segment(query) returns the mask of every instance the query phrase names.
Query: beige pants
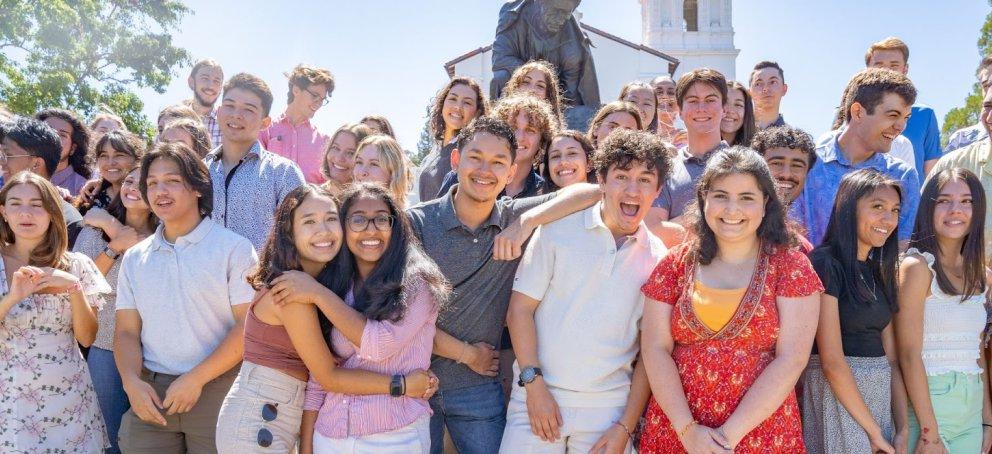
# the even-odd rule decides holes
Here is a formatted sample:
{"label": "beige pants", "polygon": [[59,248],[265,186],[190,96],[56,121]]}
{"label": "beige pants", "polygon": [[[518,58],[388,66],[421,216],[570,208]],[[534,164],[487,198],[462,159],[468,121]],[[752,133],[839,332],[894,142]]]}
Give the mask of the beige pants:
{"label": "beige pants", "polygon": [[[275,369],[251,363],[246,361],[221,406],[216,428],[216,440],[219,454],[274,453],[289,453],[297,443],[299,437],[305,394],[306,383]],[[268,403],[276,406],[276,419],[266,422],[263,417],[263,407]],[[259,433],[263,430],[267,431],[272,441],[270,446],[264,447],[259,444]]]}
{"label": "beige pants", "polygon": [[[123,453],[174,454],[194,453],[199,454],[216,453],[215,434],[218,414],[222,403],[236,377],[236,368],[207,383],[203,388],[200,398],[190,411],[182,414],[167,415],[163,414],[167,422],[166,426],[145,422],[139,419],[131,409],[123,416],[119,433],[119,447]],[[162,400],[169,386],[179,376],[157,373],[145,370],[142,374],[142,379],[151,385]]]}

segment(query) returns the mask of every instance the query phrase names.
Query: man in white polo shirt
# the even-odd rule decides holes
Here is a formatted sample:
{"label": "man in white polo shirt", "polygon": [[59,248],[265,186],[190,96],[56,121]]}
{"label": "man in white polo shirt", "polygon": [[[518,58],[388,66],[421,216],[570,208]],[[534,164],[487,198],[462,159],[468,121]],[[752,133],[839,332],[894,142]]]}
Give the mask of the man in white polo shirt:
{"label": "man in white polo shirt", "polygon": [[639,352],[639,326],[644,300],[639,290],[666,251],[664,244],[650,233],[643,220],[670,172],[670,154],[657,136],[644,132],[617,130],[611,133],[594,156],[603,195],[602,200],[592,207],[538,228],[517,269],[507,320],[517,361],[513,368],[519,378],[511,397],[500,453],[529,452],[595,452],[605,447],[607,452],[630,452],[632,435],[651,393],[643,366],[636,360]]}
{"label": "man in white polo shirt", "polygon": [[116,307],[115,358],[131,407],[122,420],[119,439],[123,452],[160,454],[166,452],[216,453],[215,435],[217,418],[221,405],[235,378],[243,353],[243,323],[254,294],[245,277],[258,260],[249,240],[211,221],[212,187],[206,165],[183,144],[160,144],[143,158],[139,187],[143,196],[162,223],[154,234],[129,249],[123,257],[118,279]]}

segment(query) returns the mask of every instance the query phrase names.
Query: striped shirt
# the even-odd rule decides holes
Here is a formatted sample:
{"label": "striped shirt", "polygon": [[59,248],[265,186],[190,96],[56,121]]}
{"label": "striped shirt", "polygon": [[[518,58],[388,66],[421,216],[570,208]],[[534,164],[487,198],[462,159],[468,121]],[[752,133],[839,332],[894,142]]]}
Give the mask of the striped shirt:
{"label": "striped shirt", "polygon": [[[365,370],[386,375],[406,374],[418,369],[429,369],[438,310],[437,303],[425,282],[420,281],[404,286],[403,298],[407,301],[405,314],[399,322],[367,320],[360,346],[353,345],[338,329],[332,330],[331,341],[334,352],[344,360],[340,367]],[[335,439],[367,436],[391,431],[411,424],[424,415],[432,413],[427,400],[407,397],[393,397],[387,394],[367,395],[351,395],[325,391],[312,377],[307,385],[304,410],[318,412],[315,430],[325,437]],[[348,304],[354,306],[354,295],[350,291],[344,301]]]}

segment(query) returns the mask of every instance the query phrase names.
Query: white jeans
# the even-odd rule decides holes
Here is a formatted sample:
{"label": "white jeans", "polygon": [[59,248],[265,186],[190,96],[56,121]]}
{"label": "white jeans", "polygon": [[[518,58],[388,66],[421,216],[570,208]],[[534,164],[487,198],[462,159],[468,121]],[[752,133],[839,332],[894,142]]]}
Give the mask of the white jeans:
{"label": "white jeans", "polygon": [[403,454],[426,453],[430,452],[430,432],[429,427],[430,415],[424,415],[411,424],[392,431],[360,437],[351,437],[340,439],[327,438],[315,430],[313,438],[313,452],[317,454],[321,453],[348,454]]}
{"label": "white jeans", "polygon": [[[506,424],[500,448],[500,454],[535,453],[588,453],[600,438],[623,414],[625,407],[559,407],[563,423],[559,430],[561,438],[553,442],[545,442],[532,433],[525,401],[515,398],[510,400]],[[624,451],[628,454],[632,453],[632,447],[629,441]]]}

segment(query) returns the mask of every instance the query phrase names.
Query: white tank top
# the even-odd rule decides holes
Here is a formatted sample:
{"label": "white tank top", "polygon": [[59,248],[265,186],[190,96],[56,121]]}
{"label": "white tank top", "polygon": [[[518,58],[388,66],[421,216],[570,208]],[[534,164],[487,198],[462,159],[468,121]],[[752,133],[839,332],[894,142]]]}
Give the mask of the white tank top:
{"label": "white tank top", "polygon": [[918,254],[924,257],[933,276],[930,287],[930,296],[926,298],[924,305],[922,359],[927,373],[931,376],[951,372],[958,372],[968,374],[980,374],[982,369],[978,364],[981,336],[988,317],[985,307],[985,298],[983,294],[975,295],[962,301],[960,295],[949,295],[941,290],[937,282],[933,255],[913,248],[906,254]]}

